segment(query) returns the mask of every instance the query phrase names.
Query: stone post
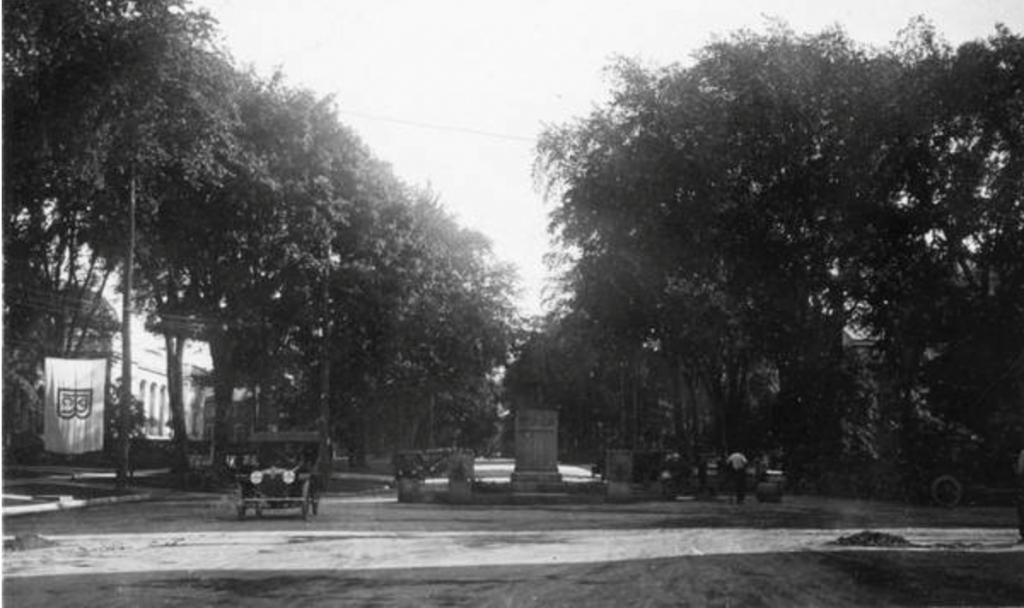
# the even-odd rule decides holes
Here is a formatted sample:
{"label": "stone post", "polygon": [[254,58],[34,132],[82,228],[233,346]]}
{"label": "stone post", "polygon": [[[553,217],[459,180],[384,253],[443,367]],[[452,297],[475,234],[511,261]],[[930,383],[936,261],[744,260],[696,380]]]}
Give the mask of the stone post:
{"label": "stone post", "polygon": [[511,478],[513,492],[540,492],[547,491],[558,492],[564,489],[557,462],[557,411],[544,409],[523,409],[518,412],[516,420],[515,448],[516,456],[516,466]]}
{"label": "stone post", "polygon": [[393,463],[398,491],[398,501],[405,503],[423,502],[425,498],[424,493],[424,461],[421,453],[414,451],[402,451],[395,455]]}
{"label": "stone post", "polygon": [[449,501],[457,503],[467,503],[472,501],[472,485],[475,475],[474,456],[472,452],[459,451],[449,456],[449,471],[448,475],[449,481],[448,497]]}

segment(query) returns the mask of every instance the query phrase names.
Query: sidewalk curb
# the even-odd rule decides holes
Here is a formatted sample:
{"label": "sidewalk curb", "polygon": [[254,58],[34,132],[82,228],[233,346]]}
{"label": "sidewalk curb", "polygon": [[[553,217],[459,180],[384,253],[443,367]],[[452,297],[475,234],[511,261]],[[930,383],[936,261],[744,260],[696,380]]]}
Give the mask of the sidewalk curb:
{"label": "sidewalk curb", "polygon": [[57,501],[31,505],[2,507],[2,517],[76,509],[99,505],[127,502],[139,502],[153,499],[153,493],[144,493],[86,499],[75,499],[64,501]]}

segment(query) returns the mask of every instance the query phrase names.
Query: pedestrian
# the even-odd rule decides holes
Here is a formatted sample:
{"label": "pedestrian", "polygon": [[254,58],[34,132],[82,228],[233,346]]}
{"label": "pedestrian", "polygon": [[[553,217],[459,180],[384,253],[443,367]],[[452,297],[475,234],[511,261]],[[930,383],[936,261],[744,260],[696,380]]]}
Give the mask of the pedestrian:
{"label": "pedestrian", "polygon": [[1019,452],[1015,466],[1016,482],[1016,490],[1015,495],[1017,512],[1019,537],[1018,542],[1024,544],[1024,447]]}
{"label": "pedestrian", "polygon": [[749,462],[743,453],[736,451],[729,455],[726,459],[726,464],[733,478],[737,504],[744,504],[746,489],[746,468]]}

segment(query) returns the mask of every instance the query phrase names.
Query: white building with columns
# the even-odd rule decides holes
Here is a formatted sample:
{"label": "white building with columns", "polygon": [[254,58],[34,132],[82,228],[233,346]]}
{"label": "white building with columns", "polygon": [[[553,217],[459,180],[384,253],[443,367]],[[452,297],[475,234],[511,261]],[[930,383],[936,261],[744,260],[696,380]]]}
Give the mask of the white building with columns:
{"label": "white building with columns", "polygon": [[[142,432],[149,440],[169,440],[171,436],[170,422],[171,418],[168,382],[166,349],[164,339],[145,330],[142,320],[136,317],[132,321],[132,365],[131,378],[133,395],[142,402],[145,419]],[[212,366],[207,346],[204,342],[190,341],[186,346],[183,357],[182,392],[184,402],[186,429],[189,439],[198,440],[208,438],[207,425],[207,401],[212,402],[213,389],[203,385],[202,380],[207,377]],[[122,373],[122,346],[120,334],[113,339],[113,355],[110,361],[110,382],[120,384]]]}

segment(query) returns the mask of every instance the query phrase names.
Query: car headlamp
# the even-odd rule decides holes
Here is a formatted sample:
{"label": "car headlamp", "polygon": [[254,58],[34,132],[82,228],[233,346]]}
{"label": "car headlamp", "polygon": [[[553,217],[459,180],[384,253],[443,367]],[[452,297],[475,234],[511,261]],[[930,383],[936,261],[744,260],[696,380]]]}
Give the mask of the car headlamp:
{"label": "car headlamp", "polygon": [[296,478],[296,474],[294,470],[285,470],[282,475],[283,480],[285,484],[290,484],[294,482]]}
{"label": "car headlamp", "polygon": [[255,485],[257,485],[261,483],[263,479],[263,475],[262,471],[256,470],[258,471],[253,471],[250,475],[250,482]]}

